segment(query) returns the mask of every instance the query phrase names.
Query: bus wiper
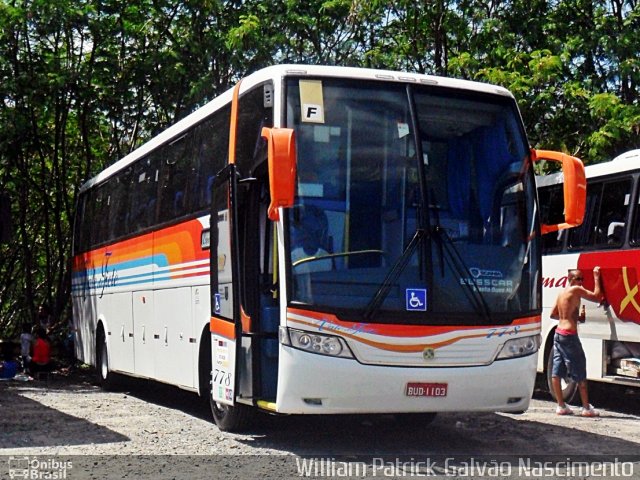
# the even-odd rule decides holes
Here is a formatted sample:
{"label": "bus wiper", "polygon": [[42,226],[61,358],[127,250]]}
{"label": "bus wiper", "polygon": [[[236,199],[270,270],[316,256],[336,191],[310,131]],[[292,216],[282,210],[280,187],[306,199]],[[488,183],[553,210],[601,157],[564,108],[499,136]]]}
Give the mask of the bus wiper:
{"label": "bus wiper", "polygon": [[473,279],[471,284],[468,280],[474,278],[459,251],[445,229],[437,223],[432,230],[434,234],[433,236],[437,241],[440,254],[440,262],[442,275],[444,276],[444,262],[446,262],[454,272],[455,271],[462,281],[458,282],[462,286],[468,287],[464,290],[474,309],[482,315],[487,323],[491,323],[491,314],[490,309],[482,293]]}
{"label": "bus wiper", "polygon": [[425,237],[425,230],[418,228],[411,240],[398,259],[389,271],[364,311],[363,316],[365,320],[369,320],[378,312],[381,305],[387,296],[393,284],[399,277],[406,267],[413,253],[422,242]]}

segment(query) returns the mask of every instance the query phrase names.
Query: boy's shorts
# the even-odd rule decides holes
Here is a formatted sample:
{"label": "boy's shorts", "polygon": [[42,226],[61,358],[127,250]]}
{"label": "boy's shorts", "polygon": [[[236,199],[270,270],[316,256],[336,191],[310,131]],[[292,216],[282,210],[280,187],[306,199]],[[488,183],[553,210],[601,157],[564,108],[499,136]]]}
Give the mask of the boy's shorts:
{"label": "boy's shorts", "polygon": [[552,376],[563,378],[568,377],[575,382],[580,382],[586,379],[586,358],[580,341],[577,335],[561,335],[556,333],[554,337],[553,365],[552,372]]}

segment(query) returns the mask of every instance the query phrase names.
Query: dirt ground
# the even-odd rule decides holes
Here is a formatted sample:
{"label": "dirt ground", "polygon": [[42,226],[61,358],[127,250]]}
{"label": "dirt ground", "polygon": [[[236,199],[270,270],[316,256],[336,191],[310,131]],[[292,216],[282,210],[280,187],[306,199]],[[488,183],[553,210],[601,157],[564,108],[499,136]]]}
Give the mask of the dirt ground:
{"label": "dirt ground", "polygon": [[[341,477],[345,472],[357,477],[393,477],[442,475],[463,478],[495,477],[485,468],[502,464],[501,478],[548,478],[562,475],[555,470],[522,470],[523,460],[566,463],[585,459],[590,462],[611,462],[608,476],[594,475],[601,478],[640,478],[640,391],[634,394],[592,387],[593,401],[603,415],[596,419],[556,416],[548,394],[536,391],[529,411],[521,415],[501,414],[440,414],[431,425],[421,425],[419,421],[400,422],[393,416],[260,416],[251,430],[242,435],[220,432],[211,421],[208,408],[196,395],[160,384],[136,380],[127,381],[121,391],[105,392],[95,385],[88,370],[69,374],[56,373],[48,381],[0,382],[0,478],[18,478],[30,468],[49,469],[49,478],[259,478]],[[315,470],[307,471],[301,461],[311,462]],[[50,476],[57,467],[58,477]],[[508,462],[515,467],[505,471]]]}

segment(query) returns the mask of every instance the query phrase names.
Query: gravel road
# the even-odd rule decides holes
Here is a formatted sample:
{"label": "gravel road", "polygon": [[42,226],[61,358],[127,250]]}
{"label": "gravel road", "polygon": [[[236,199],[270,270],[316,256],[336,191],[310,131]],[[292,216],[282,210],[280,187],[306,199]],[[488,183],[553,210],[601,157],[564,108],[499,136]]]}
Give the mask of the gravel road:
{"label": "gravel road", "polygon": [[[16,478],[15,462],[69,459],[73,467],[65,471],[66,478],[242,478],[299,478],[301,474],[299,460],[324,458],[328,463],[311,477],[341,476],[337,470],[343,458],[366,462],[370,470],[350,472],[364,476],[404,477],[395,468],[382,475],[382,462],[377,476],[372,468],[378,458],[430,459],[441,466],[450,457],[464,466],[469,458],[482,458],[497,462],[507,459],[518,459],[524,455],[550,459],[595,455],[602,461],[615,460],[633,462],[633,478],[640,478],[640,395],[610,392],[598,395],[594,389],[594,403],[601,408],[602,418],[557,417],[546,394],[537,392],[530,408],[525,414],[440,414],[430,426],[402,424],[390,416],[356,416],[280,417],[261,415],[255,426],[246,434],[221,433],[211,421],[208,408],[196,395],[160,384],[136,380],[127,381],[120,392],[104,392],[94,384],[87,371],[67,375],[57,374],[48,382],[0,382],[0,479],[11,473]],[[37,468],[60,468],[59,464],[45,465],[34,462]],[[469,478],[468,470],[459,477]]]}

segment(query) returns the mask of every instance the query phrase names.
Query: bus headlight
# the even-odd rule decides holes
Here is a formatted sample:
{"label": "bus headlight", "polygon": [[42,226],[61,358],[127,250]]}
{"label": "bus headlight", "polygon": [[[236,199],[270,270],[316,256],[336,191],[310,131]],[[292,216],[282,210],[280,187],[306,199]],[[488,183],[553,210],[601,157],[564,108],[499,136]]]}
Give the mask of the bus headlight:
{"label": "bus headlight", "polygon": [[503,346],[496,359],[497,360],[514,358],[526,356],[533,354],[538,351],[541,341],[540,335],[530,336],[508,340]]}
{"label": "bus headlight", "polygon": [[350,350],[343,339],[336,336],[292,329],[280,326],[279,335],[280,343],[302,350],[313,353],[330,356],[346,358],[353,358]]}

